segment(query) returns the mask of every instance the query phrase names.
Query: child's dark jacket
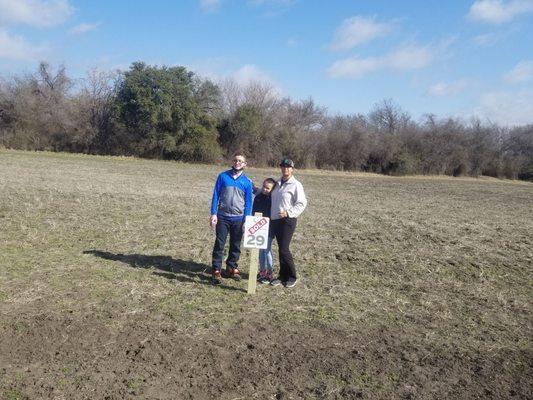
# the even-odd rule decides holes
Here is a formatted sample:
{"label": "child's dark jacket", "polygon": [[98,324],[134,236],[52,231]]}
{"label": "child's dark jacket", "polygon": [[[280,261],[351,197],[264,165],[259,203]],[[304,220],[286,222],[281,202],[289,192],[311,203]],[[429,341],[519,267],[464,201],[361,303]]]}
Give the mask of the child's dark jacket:
{"label": "child's dark jacket", "polygon": [[252,215],[254,215],[256,212],[261,213],[265,217],[266,217],[270,218],[271,212],[271,199],[270,195],[265,195],[261,192],[255,196],[253,203]]}

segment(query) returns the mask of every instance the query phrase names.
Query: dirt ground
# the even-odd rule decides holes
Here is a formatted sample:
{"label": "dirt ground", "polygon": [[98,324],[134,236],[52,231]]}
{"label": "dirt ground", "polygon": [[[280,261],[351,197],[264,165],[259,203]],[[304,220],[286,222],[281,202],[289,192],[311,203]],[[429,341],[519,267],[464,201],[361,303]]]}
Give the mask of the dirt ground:
{"label": "dirt ground", "polygon": [[1,338],[2,374],[19,377],[6,384],[7,398],[104,399],[142,398],[167,399],[378,399],[385,392],[393,399],[526,399],[532,396],[532,381],[531,371],[532,353],[495,352],[489,356],[474,352],[467,354],[459,352],[452,345],[437,352],[427,340],[386,326],[371,331],[366,326],[355,326],[349,331],[342,331],[326,326],[283,326],[261,319],[241,320],[230,330],[210,330],[201,335],[184,334],[171,325],[147,315],[138,315],[128,320],[121,329],[112,328],[103,321],[95,321],[91,315],[56,319],[43,316],[31,319],[21,316],[0,330]]}
{"label": "dirt ground", "polygon": [[[532,295],[533,291],[533,187],[530,183],[468,178],[416,177],[401,178],[319,171],[297,171],[310,202],[300,220],[291,247],[298,265],[299,281],[294,289],[259,286],[256,296],[246,295],[246,283],[225,279],[220,287],[210,285],[210,255],[214,238],[206,225],[213,183],[221,167],[122,158],[0,150],[0,399],[228,399],[533,399]],[[248,169],[248,174],[256,181],[277,174],[278,170]],[[244,251],[240,262],[245,277],[250,256]]]}

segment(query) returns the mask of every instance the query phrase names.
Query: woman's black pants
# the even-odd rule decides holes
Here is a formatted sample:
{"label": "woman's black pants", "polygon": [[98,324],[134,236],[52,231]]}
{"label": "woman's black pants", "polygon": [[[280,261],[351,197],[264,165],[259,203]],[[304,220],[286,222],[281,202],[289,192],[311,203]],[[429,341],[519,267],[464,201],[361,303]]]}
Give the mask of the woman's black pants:
{"label": "woman's black pants", "polygon": [[289,246],[297,224],[297,219],[287,217],[281,219],[271,220],[272,227],[271,232],[272,237],[275,237],[277,241],[279,250],[279,262],[280,264],[279,279],[285,282],[290,279],[297,279],[296,269]]}

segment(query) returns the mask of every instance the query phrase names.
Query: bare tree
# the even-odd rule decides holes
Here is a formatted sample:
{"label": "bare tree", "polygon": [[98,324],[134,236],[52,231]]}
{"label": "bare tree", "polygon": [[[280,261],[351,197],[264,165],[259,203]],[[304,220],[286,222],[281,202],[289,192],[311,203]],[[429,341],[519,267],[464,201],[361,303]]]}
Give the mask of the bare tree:
{"label": "bare tree", "polygon": [[242,87],[233,79],[227,78],[219,83],[221,94],[222,109],[223,113],[223,118],[226,118],[235,113],[238,107],[243,104],[244,100]]}
{"label": "bare tree", "polygon": [[82,140],[78,140],[84,143],[87,152],[93,153],[114,154],[120,153],[119,148],[119,144],[115,142],[116,136],[117,128],[113,120],[113,104],[116,83],[119,78],[119,73],[115,71],[101,71],[94,69],[88,72],[86,79],[83,80],[82,87],[78,95],[74,99],[77,112],[77,122],[80,130],[84,132]]}
{"label": "bare tree", "polygon": [[317,150],[317,166],[321,168],[341,170],[361,170],[365,168],[369,154],[369,141],[366,127],[367,123],[364,116],[360,115],[356,116],[337,116],[327,119],[321,133],[321,140]]}
{"label": "bare tree", "polygon": [[369,121],[377,131],[390,134],[398,133],[401,129],[405,128],[406,124],[410,121],[410,117],[408,113],[404,112],[392,99],[385,99],[375,105],[369,116]]}
{"label": "bare tree", "polygon": [[277,122],[277,132],[276,145],[277,153],[281,156],[289,156],[295,159],[298,165],[305,167],[316,167],[317,146],[319,142],[319,137],[326,120],[326,112],[325,108],[317,106],[311,98],[301,101],[294,102],[289,98],[285,98],[281,104],[282,106],[278,109]]}

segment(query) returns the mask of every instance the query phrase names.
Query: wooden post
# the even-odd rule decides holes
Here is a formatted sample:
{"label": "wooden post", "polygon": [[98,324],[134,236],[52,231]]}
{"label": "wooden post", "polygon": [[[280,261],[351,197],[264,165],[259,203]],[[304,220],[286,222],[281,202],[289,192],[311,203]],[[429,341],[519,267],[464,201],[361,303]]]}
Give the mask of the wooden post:
{"label": "wooden post", "polygon": [[[253,248],[250,251],[250,261],[249,274],[247,294],[255,294],[256,290],[257,283],[258,263],[259,262],[258,257],[259,253],[259,249]],[[263,213],[255,213],[254,216],[257,217],[261,217]]]}

